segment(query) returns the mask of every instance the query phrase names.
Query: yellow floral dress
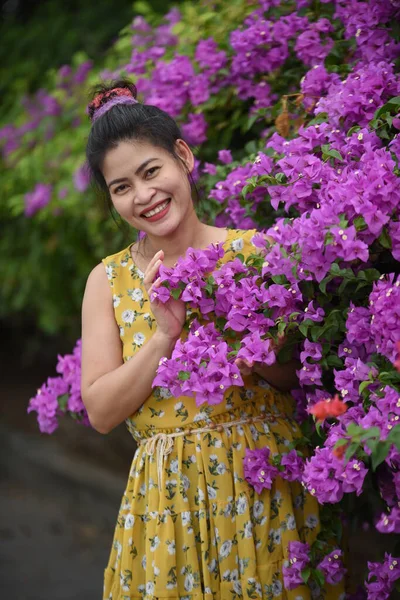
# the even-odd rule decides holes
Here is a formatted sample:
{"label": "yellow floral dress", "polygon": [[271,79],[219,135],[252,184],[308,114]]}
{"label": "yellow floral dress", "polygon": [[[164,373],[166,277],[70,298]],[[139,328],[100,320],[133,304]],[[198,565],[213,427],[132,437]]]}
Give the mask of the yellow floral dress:
{"label": "yellow floral dress", "polygon": [[[138,445],[120,507],[111,551],[104,581],[104,600],[152,599],[207,600],[267,599],[282,600],[340,600],[345,597],[342,585],[309,588],[303,584],[292,591],[284,590],[282,567],[287,558],[287,547],[289,541],[314,541],[320,527],[317,501],[298,483],[290,483],[277,476],[270,490],[265,489],[258,495],[243,477],[243,462],[246,449],[269,447],[272,454],[288,451],[288,443],[301,433],[293,416],[294,403],[291,395],[278,392],[257,375],[250,375],[242,388],[233,386],[227,390],[223,403],[212,406],[204,404],[198,407],[191,397],[174,398],[163,388],[156,388],[135,414],[126,421],[129,430]],[[114,311],[123,346],[123,361],[129,360],[152,336],[156,327],[143,281],[143,274],[133,262],[129,247],[103,260],[113,296]],[[246,256],[255,250],[251,240],[256,231],[229,230],[221,263],[231,260],[238,252]],[[160,482],[157,454],[149,452],[145,442],[157,433],[186,432],[174,439],[172,450],[162,460],[162,474]],[[262,414],[278,415],[267,420],[227,427],[216,427],[222,423]],[[209,431],[193,434],[190,429],[208,427]]]}

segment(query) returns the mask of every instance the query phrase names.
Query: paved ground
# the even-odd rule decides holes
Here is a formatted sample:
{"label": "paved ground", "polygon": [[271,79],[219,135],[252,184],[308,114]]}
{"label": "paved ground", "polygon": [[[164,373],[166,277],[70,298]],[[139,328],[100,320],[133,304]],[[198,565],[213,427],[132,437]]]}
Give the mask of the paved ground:
{"label": "paved ground", "polygon": [[[102,597],[102,583],[103,570],[107,562],[117,512],[124,484],[123,478],[109,477],[106,472],[92,467],[84,467],[74,474],[74,464],[61,459],[55,448],[48,448],[52,459],[46,463],[43,452],[51,443],[40,442],[47,445],[40,447],[35,439],[30,453],[25,451],[30,442],[25,440],[21,443],[20,435],[1,432],[0,466],[0,598],[10,600],[71,600],[75,599],[98,600]],[[62,464],[58,473],[54,467],[59,459]],[[107,482],[106,490],[99,490]],[[94,480],[97,475],[98,486]]]}

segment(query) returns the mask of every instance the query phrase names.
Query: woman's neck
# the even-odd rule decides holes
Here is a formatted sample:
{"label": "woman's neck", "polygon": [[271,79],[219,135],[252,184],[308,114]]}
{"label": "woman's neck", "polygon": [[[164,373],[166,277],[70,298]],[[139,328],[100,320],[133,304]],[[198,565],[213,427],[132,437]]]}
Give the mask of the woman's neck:
{"label": "woman's neck", "polygon": [[211,239],[213,228],[199,221],[197,216],[194,212],[194,217],[185,220],[171,235],[164,237],[157,237],[148,235],[144,245],[144,251],[147,259],[151,259],[159,250],[163,250],[164,254],[164,264],[167,266],[172,266],[180,256],[183,256],[189,247],[198,248],[205,247],[214,241]]}

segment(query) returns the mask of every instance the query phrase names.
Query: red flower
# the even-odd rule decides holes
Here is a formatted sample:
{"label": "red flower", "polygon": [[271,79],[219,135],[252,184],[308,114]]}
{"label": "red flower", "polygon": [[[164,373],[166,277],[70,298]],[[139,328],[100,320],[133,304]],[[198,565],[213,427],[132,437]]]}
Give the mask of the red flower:
{"label": "red flower", "polygon": [[331,398],[317,402],[315,405],[308,409],[308,412],[314,415],[319,423],[325,419],[329,417],[336,417],[346,412],[347,410],[347,406],[339,397],[337,393],[333,398]]}
{"label": "red flower", "polygon": [[345,453],[348,446],[347,444],[346,444],[333,449],[333,454],[336,458],[341,459],[342,459]]}
{"label": "red flower", "polygon": [[399,340],[396,344],[398,356],[393,364],[396,370],[400,372],[400,342]]}

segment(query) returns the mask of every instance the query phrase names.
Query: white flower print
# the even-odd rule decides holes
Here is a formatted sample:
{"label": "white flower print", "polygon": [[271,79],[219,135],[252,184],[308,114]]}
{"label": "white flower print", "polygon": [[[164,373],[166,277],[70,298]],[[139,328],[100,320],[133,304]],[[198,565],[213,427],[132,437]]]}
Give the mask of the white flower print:
{"label": "white flower print", "polygon": [[258,518],[262,515],[264,508],[264,503],[261,501],[255,501],[253,507],[253,514],[254,518]]}
{"label": "white flower print", "polygon": [[308,528],[313,529],[318,525],[318,518],[316,515],[312,514],[310,514],[306,519],[305,523]]}
{"label": "white flower print", "polygon": [[157,549],[160,544],[160,539],[157,535],[150,539],[150,550],[153,552]]}
{"label": "white flower print", "polygon": [[242,238],[238,238],[234,240],[232,240],[231,245],[232,250],[236,252],[242,250],[244,246],[244,242]]}
{"label": "white flower print", "polygon": [[141,289],[139,288],[134,288],[136,289],[131,290],[129,294],[130,298],[134,301],[141,301],[143,298],[143,293]]}
{"label": "white flower print", "polygon": [[179,402],[174,405],[174,410],[179,410],[183,408],[184,406],[183,402]]}
{"label": "white flower print", "polygon": [[121,301],[121,298],[118,296],[114,294],[113,297],[113,307],[116,308],[118,307]]}
{"label": "white flower print", "polygon": [[296,528],[296,521],[293,515],[289,515],[287,518],[286,525],[288,530],[295,530]]}
{"label": "white flower print", "polygon": [[160,573],[160,569],[155,565],[154,560],[153,563],[152,563],[154,575],[157,577]]}
{"label": "white flower print", "polygon": [[280,501],[282,496],[281,497],[281,493],[278,489],[274,494],[273,499],[278,502]]}
{"label": "white flower print", "polygon": [[280,580],[277,580],[273,582],[272,587],[272,592],[275,597],[280,596],[282,593],[283,588]]}
{"label": "white flower print", "polygon": [[232,542],[231,540],[227,540],[221,545],[219,555],[220,555],[220,559],[226,558],[231,553],[232,547]]}
{"label": "white flower print", "polygon": [[214,443],[214,447],[217,448],[221,448],[222,446],[222,440],[218,439],[216,439]]}
{"label": "white flower print", "polygon": [[142,595],[145,593],[145,586],[146,585],[142,584],[137,587],[139,588],[137,588],[141,596]]}
{"label": "white flower print", "polygon": [[269,536],[273,540],[274,544],[280,544],[281,542],[281,532],[280,528],[278,529],[270,529]]}
{"label": "white flower print", "polygon": [[114,545],[114,547],[117,551],[117,558],[120,558],[122,551],[122,544],[118,541],[116,541]]}
{"label": "white flower print", "polygon": [[197,488],[197,495],[198,493],[199,502],[204,502],[205,496],[203,490],[201,488]]}
{"label": "white flower print", "polygon": [[124,311],[123,311],[121,316],[124,323],[132,324],[134,322],[135,318],[135,311],[131,310],[126,310]]}
{"label": "white flower print", "polygon": [[181,479],[184,491],[186,491],[188,490],[190,486],[190,482],[189,478],[185,475],[183,475]]}
{"label": "white flower print", "polygon": [[215,559],[212,559],[210,563],[208,565],[208,569],[210,573],[214,572],[215,571],[217,567],[217,563]]}
{"label": "white flower print", "polygon": [[253,399],[255,394],[253,390],[248,389],[247,391],[246,389],[246,398],[251,399],[249,400]]}
{"label": "white flower print", "polygon": [[172,397],[172,395],[168,388],[162,387],[158,387],[160,398],[165,399]]}
{"label": "white flower print", "polygon": [[142,558],[141,565],[144,570],[146,570],[147,564],[147,558],[145,554]]}
{"label": "white flower print", "polygon": [[193,574],[189,573],[185,576],[184,585],[184,587],[187,592],[188,592],[192,591],[194,584],[194,578]]}
{"label": "white flower print", "polygon": [[294,505],[296,508],[300,508],[302,506],[303,500],[303,496],[304,495],[300,494],[296,496],[294,501]]}
{"label": "white flower print", "polygon": [[217,455],[213,454],[211,455],[209,456],[211,457],[209,457],[211,461],[217,461],[218,459]]}
{"label": "white flower print", "polygon": [[178,473],[179,468],[179,464],[178,459],[172,459],[170,465],[170,469],[172,473]]}
{"label": "white flower print", "polygon": [[216,499],[217,495],[217,491],[209,485],[207,483],[207,489],[209,498],[212,499]]}
{"label": "white flower print", "polygon": [[247,538],[251,538],[253,534],[253,527],[251,521],[248,521],[244,526],[244,537]]}
{"label": "white flower print", "polygon": [[[119,327],[120,337],[123,338],[125,333],[125,331],[124,327],[120,326]],[[131,358],[130,356],[129,358]]]}
{"label": "white flower print", "polygon": [[227,469],[226,470],[226,465],[223,463],[219,463],[216,468],[217,473],[220,475],[221,475],[225,474]]}
{"label": "white flower print", "polygon": [[167,541],[167,546],[168,554],[173,555],[175,554],[176,549],[175,540],[171,540],[173,541]]}
{"label": "white flower print", "polygon": [[124,525],[125,529],[130,529],[133,527],[135,520],[135,516],[129,513],[126,517],[125,519],[125,523]]}
{"label": "white flower print", "polygon": [[138,346],[142,346],[144,341],[146,339],[144,334],[140,332],[136,332],[133,337],[134,343]]}
{"label": "white flower print", "polygon": [[105,267],[106,273],[108,280],[111,280],[113,275],[113,268],[110,266],[108,265]]}
{"label": "white flower print", "polygon": [[236,594],[240,596],[242,596],[242,586],[240,581],[236,580],[233,583],[233,589]]}
{"label": "white flower print", "polygon": [[185,527],[191,524],[191,515],[190,511],[184,511],[181,513],[182,525]]}
{"label": "white flower print", "polygon": [[125,577],[123,573],[120,573],[120,584],[123,591],[129,591],[129,587],[125,582]]}
{"label": "white flower print", "polygon": [[147,582],[146,585],[146,594],[151,595],[153,595],[155,587],[154,582]]}
{"label": "white flower print", "polygon": [[247,500],[245,496],[241,496],[243,497],[239,497],[236,503],[236,510],[238,514],[244,514],[247,508]]}

